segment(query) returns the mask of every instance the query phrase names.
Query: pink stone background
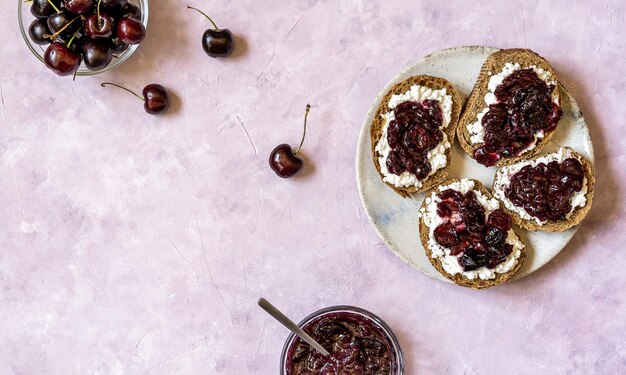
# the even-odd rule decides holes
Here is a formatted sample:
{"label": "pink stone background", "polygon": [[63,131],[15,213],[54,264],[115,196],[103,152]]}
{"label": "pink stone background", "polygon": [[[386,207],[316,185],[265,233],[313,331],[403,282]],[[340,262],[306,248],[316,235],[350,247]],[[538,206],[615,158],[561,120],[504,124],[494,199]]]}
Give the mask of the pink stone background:
{"label": "pink stone background", "polygon": [[[148,37],[126,65],[100,76],[73,80],[54,76],[29,53],[19,34],[14,0],[0,9],[0,97],[0,374],[133,373],[275,374],[287,331],[256,306],[256,300],[263,295],[297,321],[316,309],[336,304],[354,304],[378,313],[397,332],[405,353],[407,374],[564,374],[617,374],[626,368],[625,244],[626,125],[625,3],[621,1],[324,1],[152,1]],[[385,247],[366,218],[357,191],[354,166],[357,137],[369,105],[386,82],[410,62],[441,48],[472,44],[531,48],[548,58],[585,113],[595,146],[598,186],[593,208],[570,245],[545,268],[517,282],[478,292],[435,281],[410,268]],[[279,180],[267,166],[267,155],[278,142],[298,143],[305,103],[311,102],[310,129],[304,150],[308,165],[300,178]],[[200,36],[209,23],[184,5],[198,5],[239,36],[236,57],[217,61],[206,56],[200,46]],[[167,85],[176,96],[169,114],[158,118],[144,114],[141,103],[122,91],[98,87],[106,79],[138,90],[152,81]]]}

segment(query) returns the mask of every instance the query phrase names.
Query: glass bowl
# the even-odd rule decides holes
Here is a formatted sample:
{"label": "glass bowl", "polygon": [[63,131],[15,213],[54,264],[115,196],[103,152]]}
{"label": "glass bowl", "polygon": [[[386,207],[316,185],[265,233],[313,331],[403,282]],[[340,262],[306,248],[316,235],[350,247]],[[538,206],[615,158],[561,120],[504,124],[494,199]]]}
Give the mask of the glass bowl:
{"label": "glass bowl", "polygon": [[[341,305],[343,306],[333,306],[319,310],[309,315],[298,324],[302,328],[326,316],[338,313],[345,313],[353,315],[370,323],[384,335],[390,345],[392,357],[391,375],[402,375],[404,366],[402,350],[396,337],[388,325],[376,315],[358,307]],[[290,363],[289,358],[290,349],[299,338],[292,333],[287,339],[283,348],[280,363],[280,375],[288,375],[288,367]]]}
{"label": "glass bowl", "polygon": [[[23,0],[18,0],[18,21],[21,33],[26,44],[33,54],[43,63],[43,57],[46,46],[41,46],[36,44],[30,39],[28,31],[30,25],[35,18],[30,12],[31,2],[27,2]],[[129,46],[125,51],[113,58],[109,65],[99,70],[92,71],[88,69],[81,64],[77,72],[76,76],[89,76],[109,71],[122,64],[135,52],[139,44]],[[149,11],[148,0],[129,0],[129,2],[139,7],[142,14],[140,21],[147,29]]]}

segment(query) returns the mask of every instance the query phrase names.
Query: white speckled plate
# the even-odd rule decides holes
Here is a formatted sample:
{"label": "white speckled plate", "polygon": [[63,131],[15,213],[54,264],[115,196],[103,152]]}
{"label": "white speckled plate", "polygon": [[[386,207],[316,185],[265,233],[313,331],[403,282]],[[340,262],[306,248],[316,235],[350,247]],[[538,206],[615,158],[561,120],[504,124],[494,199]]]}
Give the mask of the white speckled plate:
{"label": "white speckled plate", "polygon": [[[359,137],[356,159],[357,181],[362,201],[371,222],[380,236],[390,249],[410,265],[429,276],[442,281],[449,281],[432,266],[426,256],[419,238],[418,227],[418,210],[426,193],[414,194],[412,199],[402,198],[382,182],[373,164],[370,143],[370,128],[374,114],[382,98],[392,85],[412,75],[425,74],[446,78],[455,85],[465,99],[469,95],[483,63],[488,55],[498,50],[497,48],[481,46],[467,46],[444,50],[431,54],[407,67],[391,80],[376,98],[367,115]],[[594,160],[593,148],[587,126],[577,104],[565,89],[561,86],[563,95],[561,99],[564,116],[555,134],[542,152],[556,151],[560,146],[569,146],[584,156],[593,164]],[[512,280],[518,279],[527,275],[542,267],[559,253],[575,234],[577,227],[560,233],[530,232],[515,228],[527,247],[527,256],[523,265]],[[452,152],[452,161],[449,178],[460,178],[467,177],[481,180],[487,187],[492,185],[495,169],[481,166],[463,152],[455,142]]]}

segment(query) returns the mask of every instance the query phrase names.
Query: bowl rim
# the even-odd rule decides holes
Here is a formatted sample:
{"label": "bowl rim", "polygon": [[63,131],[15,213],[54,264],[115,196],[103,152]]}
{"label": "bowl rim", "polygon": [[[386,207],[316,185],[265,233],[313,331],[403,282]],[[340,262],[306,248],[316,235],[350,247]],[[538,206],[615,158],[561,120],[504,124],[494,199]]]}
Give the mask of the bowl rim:
{"label": "bowl rim", "polygon": [[[396,372],[389,375],[403,375],[404,363],[403,352],[397,337],[389,326],[377,315],[369,311],[359,307],[348,305],[336,305],[317,310],[307,316],[298,323],[298,327],[302,327],[314,319],[327,314],[341,312],[348,312],[360,315],[370,320],[375,324],[379,326],[388,337],[392,344],[392,349],[395,355],[397,362],[397,367]],[[280,361],[280,375],[286,375],[286,363],[288,350],[297,336],[293,333],[290,333],[286,340],[282,350]]]}
{"label": "bowl rim", "polygon": [[[18,20],[20,31],[24,41],[34,56],[38,58],[43,64],[43,50],[42,46],[37,45],[31,42],[27,29],[36,18],[29,21],[23,15],[24,9],[30,9],[24,5],[30,5],[29,3],[23,0],[18,0]],[[76,73],[76,76],[92,76],[109,71],[121,65],[132,56],[139,46],[139,44],[129,45],[131,46],[115,58],[105,67],[101,69],[93,71],[86,68],[81,64]],[[142,12],[142,16],[140,21],[147,30],[149,15],[149,0],[130,0],[128,1],[136,5],[139,4]],[[40,50],[36,49],[40,46]]]}

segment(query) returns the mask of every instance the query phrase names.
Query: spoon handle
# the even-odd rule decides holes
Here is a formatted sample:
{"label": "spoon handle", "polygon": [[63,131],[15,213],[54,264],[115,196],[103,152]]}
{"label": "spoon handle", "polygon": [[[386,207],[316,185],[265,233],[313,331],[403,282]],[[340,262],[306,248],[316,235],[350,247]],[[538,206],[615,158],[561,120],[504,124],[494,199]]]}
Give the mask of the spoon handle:
{"label": "spoon handle", "polygon": [[331,354],[327,351],[296,324],[287,317],[264,298],[260,298],[258,301],[258,305],[266,311],[270,315],[311,346],[320,353],[327,357]]}

